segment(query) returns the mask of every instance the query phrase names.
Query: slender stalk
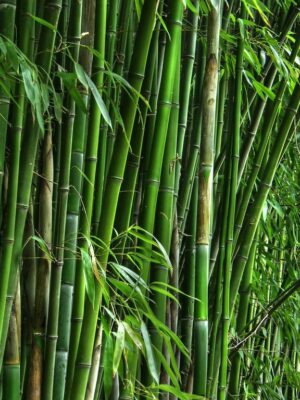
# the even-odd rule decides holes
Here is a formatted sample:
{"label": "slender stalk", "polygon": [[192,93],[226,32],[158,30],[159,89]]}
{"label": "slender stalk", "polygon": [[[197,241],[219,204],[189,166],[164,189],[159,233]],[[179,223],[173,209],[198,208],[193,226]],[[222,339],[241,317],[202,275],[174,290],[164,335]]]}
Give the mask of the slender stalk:
{"label": "slender stalk", "polygon": [[[190,195],[194,177],[195,177],[198,166],[201,135],[202,115],[202,87],[205,70],[206,56],[206,48],[203,40],[202,39],[198,45],[198,52],[197,59],[200,59],[197,64],[196,71],[195,88],[196,92],[193,101],[193,116],[191,130],[192,128],[192,134],[190,146],[188,146],[188,138],[186,138],[185,143],[184,156],[188,157],[186,169],[182,171],[182,184],[180,184],[177,204],[178,212],[178,219],[179,231],[184,232],[185,223],[189,206]],[[187,151],[188,147],[190,151]]]}
{"label": "slender stalk", "polygon": [[[138,100],[136,96],[132,97],[128,95],[124,95],[121,112],[127,137],[122,132],[117,136],[109,174],[103,201],[103,205],[100,222],[98,236],[107,246],[110,242],[117,205],[117,201],[121,183],[124,174],[125,166],[129,148],[128,141],[131,137]],[[72,399],[76,399],[81,400],[85,394],[93,348],[93,344],[90,340],[90,337],[95,335],[97,324],[97,318],[101,303],[101,288],[96,284],[94,308],[86,299],[84,316],[77,357],[77,367],[75,371],[74,376],[71,394]],[[151,39],[155,21],[155,17],[157,6],[157,0],[146,0],[143,6],[139,29],[136,39],[129,75],[129,82],[135,89],[139,93],[141,89]],[[105,269],[108,255],[107,251],[103,251],[100,260],[101,264]]]}
{"label": "slender stalk", "polygon": [[[171,111],[163,161],[160,186],[158,196],[155,226],[155,236],[164,247],[167,253],[170,254],[173,227],[174,213],[176,161],[177,136],[179,113],[179,94],[180,52],[180,46],[176,55],[177,59],[177,67],[173,92],[172,106]],[[166,296],[158,292],[154,292],[150,299],[153,300],[153,310],[156,316],[161,322],[166,323],[167,300]],[[153,284],[157,283],[168,284],[169,275],[169,271],[164,265],[152,264],[150,279]],[[158,334],[156,329],[150,328],[152,344],[158,351],[162,352],[163,343],[162,336]],[[157,369],[160,370],[160,363],[156,361]]]}
{"label": "slender stalk", "polygon": [[[79,229],[80,235],[78,246],[87,253],[89,252],[89,243],[87,239],[90,235],[93,204],[94,186],[96,174],[97,158],[100,135],[100,131],[101,113],[95,99],[91,99],[90,124],[88,128],[88,134],[85,155],[85,176],[88,178],[83,181],[82,197],[83,206],[81,212]],[[72,326],[70,349],[70,360],[68,366],[68,377],[67,396],[69,396],[71,388],[75,365],[75,361],[78,347],[79,340],[84,307],[85,289],[84,270],[83,261],[81,258],[77,261],[74,294],[74,298],[72,314],[72,319],[77,321]],[[106,24],[107,2],[97,1],[96,6],[96,25],[95,48],[101,53],[101,59],[94,57],[93,64],[93,71],[97,74],[95,78],[95,83],[99,91],[102,92],[103,78],[104,58],[105,44]],[[102,191],[101,186],[96,189]]]}
{"label": "slender stalk", "polygon": [[[6,137],[8,125],[9,108],[10,104],[10,98],[7,92],[2,88],[0,90],[0,193],[2,193],[3,180],[4,176],[5,152]],[[16,0],[0,0],[0,34],[12,40],[13,40],[14,34],[15,15],[16,7]],[[0,222],[2,219],[2,214],[3,210],[2,197],[0,200]],[[6,88],[8,92],[10,89],[10,82],[6,80]]]}
{"label": "slender stalk", "polygon": [[[254,241],[251,250],[250,254],[249,259],[246,266],[239,293],[240,295],[240,300],[238,313],[237,318],[237,334],[240,335],[243,331],[246,325],[247,321],[248,312],[251,290],[252,274],[254,267],[257,245],[257,241]],[[230,376],[230,380],[228,389],[228,393],[229,399],[234,399],[239,396],[240,390],[240,381],[239,383],[240,375],[242,358],[240,353],[236,353],[232,361]]]}
{"label": "slender stalk", "polygon": [[240,283],[249,254],[251,246],[260,218],[264,203],[269,193],[276,171],[280,159],[287,140],[294,130],[292,126],[300,101],[300,88],[298,84],[296,84],[283,120],[280,127],[274,144],[271,151],[269,160],[266,167],[253,204],[249,208],[247,222],[244,226],[238,252],[233,267],[233,271],[231,280],[230,297],[230,303],[231,311],[235,302]]}
{"label": "slender stalk", "polygon": [[[41,390],[43,375],[43,354],[48,312],[50,279],[50,270],[51,262],[48,255],[41,251],[40,256],[36,270],[36,279],[37,283],[35,293],[35,303],[33,323],[33,336],[31,362],[28,382],[27,399],[41,399]],[[39,234],[46,244],[49,254],[52,250],[52,205],[53,183],[53,163],[52,140],[52,133],[50,124],[49,122],[44,140],[43,151],[42,181],[41,183],[40,196]]]}
{"label": "slender stalk", "polygon": [[16,302],[14,303],[11,316],[9,325],[9,329],[5,352],[5,356],[3,368],[3,400],[20,400],[20,366],[19,341]]}
{"label": "slender stalk", "polygon": [[[177,156],[180,161],[182,160],[185,136],[187,125],[188,115],[193,74],[193,70],[196,50],[198,28],[199,16],[198,14],[199,10],[199,1],[192,1],[196,12],[188,11],[187,21],[184,27],[187,31],[184,42],[185,49],[184,47],[182,58],[183,62],[182,71],[182,77],[180,85],[180,103],[178,135]],[[181,162],[178,162],[176,164],[176,183],[175,194],[178,195],[180,175],[181,175]]]}
{"label": "slender stalk", "polygon": [[[283,79],[277,92],[276,97],[273,103],[268,106],[267,110],[267,114],[270,116],[264,122],[262,129],[264,133],[263,137],[260,143],[259,149],[255,157],[250,175],[247,181],[247,185],[241,203],[238,208],[237,213],[235,224],[235,231],[234,240],[235,248],[237,242],[249,203],[257,177],[262,165],[264,158],[265,152],[267,148],[278,113],[283,100],[283,98],[287,85],[287,80]],[[290,61],[293,63],[298,53],[300,45],[300,39],[298,39],[294,47],[292,52]]]}
{"label": "slender stalk", "polygon": [[[22,252],[23,242],[23,236],[31,191],[31,185],[37,150],[37,147],[41,132],[37,122],[34,123],[29,117],[26,126],[30,127],[28,136],[26,142],[26,146],[22,146],[21,155],[21,167],[19,173],[19,179],[16,220],[19,222],[16,226],[14,243],[8,289],[8,294],[4,293],[5,297],[7,298],[4,318],[3,329],[1,336],[0,365],[3,355],[3,348],[7,332],[11,305],[10,299],[14,295],[16,288],[16,279],[19,266],[19,260]],[[54,47],[56,32],[43,25],[41,32],[41,37],[40,46],[36,62],[45,73],[49,75],[52,61],[53,54],[52,50]],[[47,21],[55,27],[57,27],[61,6],[61,0],[46,0],[45,7],[45,16]],[[24,31],[24,44],[27,43],[26,48],[29,42],[32,19],[29,15],[32,14],[33,1],[26,2],[29,11],[25,21],[28,21],[28,29]]]}
{"label": "slender stalk", "polygon": [[205,396],[206,394],[208,357],[208,281],[209,265],[210,225],[212,210],[213,159],[214,135],[215,126],[218,74],[218,45],[220,25],[220,11],[219,6],[216,8],[212,7],[209,14],[208,19],[207,50],[207,61],[204,79],[202,99],[203,105],[201,141],[199,172],[199,195],[196,246],[196,287],[195,296],[198,300],[195,310],[195,321],[194,325],[195,343],[195,356],[194,389],[195,394]]}
{"label": "slender stalk", "polygon": [[[67,113],[62,123],[66,126],[66,131],[62,141],[61,156],[61,167],[58,187],[57,210],[57,219],[54,243],[54,259],[51,266],[51,271],[50,294],[51,302],[49,305],[49,312],[47,324],[45,358],[45,371],[43,379],[43,400],[52,399],[53,395],[53,387],[55,367],[55,360],[58,330],[60,296],[61,290],[61,278],[64,259],[65,234],[67,215],[67,211],[70,177],[70,172],[72,148],[73,132],[75,113],[75,101],[68,95],[66,101]],[[79,0],[71,9],[71,14],[70,18],[72,22],[70,25],[68,35],[70,42],[74,44],[70,50],[75,62],[78,62],[79,52],[79,46],[81,29],[82,1]]]}
{"label": "slender stalk", "polygon": [[[121,191],[119,198],[116,225],[117,232],[124,232],[129,226],[132,213],[135,191],[140,164],[146,121],[146,116],[149,111],[147,105],[143,103],[140,106],[140,112],[136,116],[136,118],[131,140],[131,152],[129,153],[125,171],[124,180],[122,184]],[[157,59],[157,45],[160,23],[157,19],[155,31],[152,37],[150,50],[149,51],[149,61],[147,65],[141,93],[147,101],[149,101],[151,92],[151,86],[153,86],[153,91],[156,91],[156,81],[153,81]]]}
{"label": "slender stalk", "polygon": [[[25,90],[24,86],[21,82],[16,89],[16,95],[17,103],[13,109],[12,122],[12,133],[8,144],[10,151],[9,169],[10,185],[8,186],[5,228],[3,235],[3,244],[1,258],[0,285],[0,315],[4,316],[6,299],[8,292],[9,281],[10,275],[14,272],[12,266],[12,262],[16,233],[15,227],[17,219],[17,198],[19,187],[19,173],[20,157],[21,141],[23,129],[23,115],[25,108]],[[19,46],[22,51],[26,53],[29,47],[30,31],[32,24],[28,16],[25,20],[26,28],[24,28],[23,35],[20,39]],[[0,335],[2,343],[2,349],[4,346],[6,334],[4,327],[4,318],[0,318]],[[27,2],[27,12],[32,12],[34,4],[33,0]],[[2,350],[0,356],[0,365],[2,364],[3,350]],[[7,324],[10,317],[7,315]]]}
{"label": "slender stalk", "polygon": [[[84,162],[84,151],[86,143],[86,136],[87,114],[84,110],[77,106],[75,110],[75,118],[73,130],[72,154],[71,163],[70,190],[68,200],[68,204],[66,226],[65,239],[66,245],[64,257],[65,259],[62,274],[62,282],[59,314],[58,337],[55,366],[54,389],[54,397],[57,399],[62,399],[69,381],[69,375],[66,375],[68,360],[68,353],[70,344],[71,324],[77,322],[73,320],[71,323],[73,297],[75,277],[78,234],[82,186]],[[83,39],[87,44],[91,44],[93,36],[92,35],[94,29],[93,24],[94,20],[91,16],[94,10],[90,3],[83,3],[82,28],[86,23],[86,19],[90,21],[87,27],[90,33],[90,37]],[[80,50],[79,59],[86,72],[90,75],[91,67],[91,56],[83,46]],[[87,108],[88,102],[88,90],[80,86],[80,90],[84,104]]]}
{"label": "slender stalk", "polygon": [[[185,261],[182,273],[183,273],[183,285],[182,290],[190,297],[184,296],[182,300],[181,329],[182,341],[190,353],[192,349],[193,326],[194,322],[194,311],[195,303],[194,299],[195,295],[195,262],[196,254],[195,249],[197,212],[198,200],[198,179],[196,176],[194,183],[193,192],[191,202],[191,209],[189,213],[187,227],[187,235],[185,253]],[[188,376],[191,366],[191,361],[182,357],[181,362],[182,388],[183,390],[187,388]]]}
{"label": "slender stalk", "polygon": [[[230,296],[230,280],[232,265],[233,239],[234,229],[234,223],[236,204],[236,197],[238,181],[239,154],[240,134],[240,121],[242,98],[242,79],[243,63],[244,39],[241,35],[239,39],[238,44],[236,66],[235,99],[234,105],[233,124],[233,129],[231,143],[231,156],[232,160],[231,175],[228,216],[226,240],[224,274],[223,297],[223,314],[222,337],[222,347],[220,371],[219,396],[217,397],[221,400],[225,400],[226,395],[227,375],[228,349],[228,338],[230,318],[230,310],[229,306]],[[242,4],[241,16],[242,20],[245,16],[245,8]]]}

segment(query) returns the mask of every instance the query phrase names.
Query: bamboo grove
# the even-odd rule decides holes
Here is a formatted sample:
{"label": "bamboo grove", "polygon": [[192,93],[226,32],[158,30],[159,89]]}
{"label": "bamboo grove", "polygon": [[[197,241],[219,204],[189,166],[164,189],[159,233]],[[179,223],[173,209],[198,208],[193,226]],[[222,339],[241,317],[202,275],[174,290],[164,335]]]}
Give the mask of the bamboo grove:
{"label": "bamboo grove", "polygon": [[300,395],[300,360],[299,253],[300,231],[299,85],[300,3],[296,0],[0,0],[0,396],[2,400],[194,399],[297,400]]}

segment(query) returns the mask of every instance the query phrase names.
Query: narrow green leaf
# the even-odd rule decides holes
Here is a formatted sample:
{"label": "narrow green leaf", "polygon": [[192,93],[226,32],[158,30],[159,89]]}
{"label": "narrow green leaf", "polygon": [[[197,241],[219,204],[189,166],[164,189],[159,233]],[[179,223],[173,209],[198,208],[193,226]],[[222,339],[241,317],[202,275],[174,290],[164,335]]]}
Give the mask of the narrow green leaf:
{"label": "narrow green leaf", "polygon": [[89,87],[97,104],[102,115],[107,124],[111,127],[112,127],[112,125],[110,117],[107,109],[101,95],[98,90],[96,86],[80,64],[76,63],[75,64],[75,69],[78,80],[83,84],[86,88]]}
{"label": "narrow green leaf", "polygon": [[48,28],[54,32],[58,31],[57,30],[55,26],[47,21],[39,17],[35,16],[31,14],[28,15],[33,19],[33,20],[41,25],[42,25]]}
{"label": "narrow green leaf", "polygon": [[141,338],[138,334],[138,333],[134,331],[134,330],[130,325],[130,324],[125,321],[123,321],[123,324],[128,335],[134,344],[139,350],[143,352],[143,347]]}
{"label": "narrow green leaf", "polygon": [[121,359],[125,344],[125,330],[124,326],[122,322],[118,322],[118,328],[116,336],[116,340],[115,345],[113,359],[113,375],[115,375],[118,369]]}
{"label": "narrow green leaf", "polygon": [[155,382],[157,383],[159,382],[159,378],[152,349],[152,346],[149,334],[146,326],[144,322],[142,320],[141,325],[141,332],[143,337],[146,353],[146,358],[149,370]]}
{"label": "narrow green leaf", "polygon": [[49,250],[47,243],[41,237],[34,235],[30,237],[32,238],[31,239],[35,241],[42,252],[43,252],[47,259],[51,261],[53,258]]}
{"label": "narrow green leaf", "polygon": [[82,262],[83,262],[85,285],[88,297],[93,307],[94,307],[95,293],[95,285],[93,269],[91,257],[90,256],[86,250],[82,248],[80,248]]}

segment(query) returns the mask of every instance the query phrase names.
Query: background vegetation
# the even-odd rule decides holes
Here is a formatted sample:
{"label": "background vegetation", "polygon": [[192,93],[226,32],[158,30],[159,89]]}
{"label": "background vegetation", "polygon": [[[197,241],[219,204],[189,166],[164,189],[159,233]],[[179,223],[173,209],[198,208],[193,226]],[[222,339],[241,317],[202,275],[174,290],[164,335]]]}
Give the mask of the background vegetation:
{"label": "background vegetation", "polygon": [[0,332],[1,400],[28,399],[32,400],[153,399],[300,399],[299,315],[300,165],[299,150],[299,21],[300,3],[294,0],[0,0]]}

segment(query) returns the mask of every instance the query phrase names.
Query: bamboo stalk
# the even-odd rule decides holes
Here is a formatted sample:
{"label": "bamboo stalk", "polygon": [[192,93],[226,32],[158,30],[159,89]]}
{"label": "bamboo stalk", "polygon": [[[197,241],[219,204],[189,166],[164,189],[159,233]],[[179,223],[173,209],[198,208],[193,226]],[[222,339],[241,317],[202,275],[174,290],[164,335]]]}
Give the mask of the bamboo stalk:
{"label": "bamboo stalk", "polygon": [[[124,95],[121,112],[127,136],[126,139],[122,132],[117,136],[109,174],[103,201],[103,210],[101,216],[98,235],[101,240],[108,246],[111,238],[119,191],[124,172],[129,147],[128,142],[132,132],[138,99],[135,97],[131,98]],[[72,399],[82,399],[86,389],[93,347],[89,341],[90,337],[95,335],[98,315],[101,303],[101,291],[98,284],[95,289],[95,299],[94,308],[87,300],[85,304],[85,310],[76,364],[79,367],[75,371],[71,393]],[[139,93],[141,89],[152,33],[154,27],[157,4],[156,0],[146,0],[143,6],[141,19],[139,26],[140,31],[136,38],[134,50],[134,54],[129,74],[129,79],[130,83],[135,89]],[[106,250],[104,251],[100,259],[101,264],[105,269],[108,255]]]}
{"label": "bamboo stalk", "polygon": [[[2,87],[0,90],[0,193],[2,193],[3,181],[5,170],[4,172],[5,158],[5,152],[6,138],[8,126],[8,118],[9,114],[10,98],[8,94]],[[16,10],[16,0],[0,0],[0,34],[12,40],[13,40],[14,36],[15,12]],[[0,221],[2,220],[3,206],[1,197],[0,204]],[[10,83],[8,80],[6,87],[9,92],[11,84]]]}
{"label": "bamboo stalk", "polygon": [[285,146],[286,141],[293,131],[292,124],[300,102],[300,89],[297,83],[295,87],[283,120],[280,127],[276,140],[272,148],[271,155],[266,167],[257,193],[253,205],[249,207],[247,222],[243,230],[242,238],[234,265],[231,282],[230,299],[230,303],[231,311],[236,299],[237,293],[248,256],[261,214],[264,203],[269,193],[279,161],[282,155],[282,151]]}
{"label": "bamboo stalk", "polygon": [[[24,228],[28,209],[31,190],[31,185],[35,160],[40,133],[40,129],[37,122],[33,124],[29,119],[26,123],[26,128],[30,125],[30,134],[27,139],[26,146],[22,146],[21,153],[22,167],[19,171],[19,181],[16,218],[18,222],[16,226],[14,247],[13,250],[10,275],[8,289],[8,295],[4,294],[7,299],[3,327],[3,331],[1,335],[0,362],[2,360],[3,354],[3,348],[7,332],[11,305],[9,298],[14,295],[16,288],[16,280],[19,263],[19,258],[22,252]],[[55,32],[43,26],[41,32],[40,50],[37,57],[37,63],[44,72],[49,75],[53,54],[49,49],[54,49]],[[45,4],[45,11],[46,17],[49,23],[56,27],[61,7],[61,0],[48,0]],[[26,33],[22,39],[24,43],[28,43],[32,19],[27,15],[29,23]],[[30,11],[32,10],[33,0],[26,3]]]}
{"label": "bamboo stalk", "polygon": [[[192,349],[193,325],[194,321],[194,311],[195,303],[194,299],[195,295],[195,249],[197,212],[198,200],[198,180],[196,176],[194,183],[193,192],[191,202],[191,209],[189,213],[187,227],[187,235],[185,251],[185,259],[182,273],[184,273],[182,291],[191,297],[183,297],[182,302],[182,311],[180,320],[181,322],[181,329],[182,341],[190,353]],[[191,361],[182,357],[181,362],[182,390],[187,389],[188,376],[191,366]]]}
{"label": "bamboo stalk", "polygon": [[[88,127],[88,133],[85,154],[85,176],[88,178],[83,181],[82,193],[83,197],[82,201],[83,205],[81,210],[79,231],[80,237],[78,243],[79,248],[89,254],[89,237],[90,237],[93,206],[94,187],[96,174],[97,158],[100,135],[100,130],[101,112],[94,98],[91,103],[91,111],[90,124]],[[74,373],[76,356],[79,342],[81,326],[84,311],[85,287],[83,259],[79,259],[76,266],[76,270],[73,307],[72,312],[72,319],[76,321],[72,326],[70,349],[70,360],[68,364],[68,375],[67,398],[69,397]],[[95,48],[101,53],[101,59],[94,57],[93,64],[93,70],[96,74],[95,83],[99,91],[102,93],[104,61],[106,26],[107,3],[99,0],[96,4],[96,16],[95,27],[96,25]],[[97,187],[96,191],[102,191],[103,187]]]}
{"label": "bamboo stalk", "polygon": [[[239,39],[237,52],[236,69],[235,95],[234,99],[233,128],[231,143],[231,156],[232,160],[231,175],[228,216],[226,239],[224,273],[223,296],[223,310],[222,314],[223,318],[222,333],[222,346],[220,372],[219,385],[219,393],[218,398],[221,400],[225,400],[226,395],[227,377],[228,347],[228,338],[230,319],[230,310],[229,306],[230,294],[230,280],[232,265],[233,239],[234,229],[234,223],[236,204],[236,197],[238,182],[239,154],[240,138],[240,131],[242,95],[242,76],[243,66],[244,38],[242,35]],[[245,8],[242,4],[241,15],[242,20],[245,16]]]}
{"label": "bamboo stalk", "polygon": [[214,135],[218,77],[218,46],[220,23],[220,10],[218,5],[215,9],[213,6],[209,13],[208,20],[207,49],[207,60],[203,86],[203,107],[201,139],[199,173],[199,195],[196,246],[196,287],[195,296],[198,300],[195,310],[195,321],[194,325],[195,343],[195,356],[194,389],[195,394],[205,396],[206,394],[208,357],[208,285],[210,233],[210,225],[212,210],[213,158]]}
{"label": "bamboo stalk", "polygon": [[[28,380],[27,399],[37,399],[41,398],[41,391],[43,372],[43,353],[48,312],[50,279],[50,270],[51,262],[48,255],[41,251],[40,258],[36,270],[36,281],[37,283],[35,293],[35,302],[33,322],[33,338],[30,370]],[[50,254],[52,250],[52,205],[53,183],[53,164],[52,133],[50,124],[49,122],[44,140],[43,151],[42,181],[41,184],[40,199],[39,232],[42,238],[45,242]]]}

